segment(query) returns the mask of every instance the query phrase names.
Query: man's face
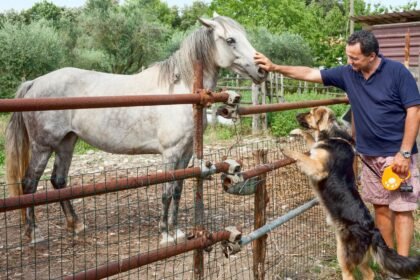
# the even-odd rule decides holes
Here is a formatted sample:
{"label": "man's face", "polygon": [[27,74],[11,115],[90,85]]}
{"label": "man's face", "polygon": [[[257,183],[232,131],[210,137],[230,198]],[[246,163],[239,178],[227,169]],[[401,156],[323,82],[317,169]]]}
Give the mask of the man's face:
{"label": "man's face", "polygon": [[353,45],[347,45],[346,47],[347,63],[352,66],[353,70],[355,71],[359,71],[368,70],[372,61],[373,61],[376,55],[374,52],[369,55],[370,56],[366,56],[361,52],[360,43],[357,43]]}

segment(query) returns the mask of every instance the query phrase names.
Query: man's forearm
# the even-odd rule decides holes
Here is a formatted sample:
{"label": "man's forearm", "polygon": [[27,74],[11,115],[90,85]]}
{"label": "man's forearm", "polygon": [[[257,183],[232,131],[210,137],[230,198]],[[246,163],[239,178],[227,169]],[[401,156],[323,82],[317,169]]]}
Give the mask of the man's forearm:
{"label": "man's forearm", "polygon": [[407,114],[406,118],[404,131],[404,135],[401,146],[401,150],[407,151],[411,151],[412,148],[414,144],[419,131],[420,115],[420,105],[416,105],[418,106],[414,106],[407,109]]}
{"label": "man's forearm", "polygon": [[292,66],[278,65],[274,65],[274,69],[273,70],[293,79],[302,80],[312,82],[322,83],[322,79],[321,77],[320,70],[317,69],[304,66]]}
{"label": "man's forearm", "polygon": [[255,63],[262,69],[266,71],[273,72],[277,72],[294,79],[302,80],[311,82],[322,83],[322,79],[320,70],[304,66],[294,66],[278,65],[271,62],[267,57],[262,54],[257,52],[254,57]]}

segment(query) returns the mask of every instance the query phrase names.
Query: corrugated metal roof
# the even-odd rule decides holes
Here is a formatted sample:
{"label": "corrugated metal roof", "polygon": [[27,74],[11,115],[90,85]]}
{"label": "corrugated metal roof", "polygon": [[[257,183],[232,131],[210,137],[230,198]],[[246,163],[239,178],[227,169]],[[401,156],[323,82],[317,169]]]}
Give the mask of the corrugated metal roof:
{"label": "corrugated metal roof", "polygon": [[354,21],[360,23],[368,25],[384,24],[395,23],[407,22],[420,21],[420,10],[415,10],[413,11],[397,12],[384,14],[364,16],[354,16],[350,18],[354,20]]}

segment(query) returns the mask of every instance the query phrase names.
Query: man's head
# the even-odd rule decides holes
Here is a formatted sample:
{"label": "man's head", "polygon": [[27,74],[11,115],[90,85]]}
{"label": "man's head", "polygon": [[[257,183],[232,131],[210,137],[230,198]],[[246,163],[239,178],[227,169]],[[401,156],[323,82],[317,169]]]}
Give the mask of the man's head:
{"label": "man's head", "polygon": [[368,69],[371,65],[373,61],[377,58],[379,51],[379,45],[377,40],[374,35],[370,32],[365,30],[361,30],[356,32],[351,35],[347,41],[346,52],[348,63],[352,66],[355,71],[362,71]]}

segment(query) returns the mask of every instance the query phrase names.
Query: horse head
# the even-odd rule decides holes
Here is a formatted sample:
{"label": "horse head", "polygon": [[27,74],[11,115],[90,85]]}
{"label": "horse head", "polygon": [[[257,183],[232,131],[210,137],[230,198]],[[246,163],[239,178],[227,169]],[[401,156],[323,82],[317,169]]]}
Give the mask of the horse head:
{"label": "horse head", "polygon": [[214,54],[216,63],[218,67],[229,69],[243,76],[251,78],[254,83],[261,83],[267,78],[267,72],[257,66],[254,62],[254,56],[256,51],[247,38],[245,31],[242,26],[232,19],[224,16],[220,16],[215,13],[213,19],[206,19],[200,18],[199,21],[212,33],[215,44]]}

